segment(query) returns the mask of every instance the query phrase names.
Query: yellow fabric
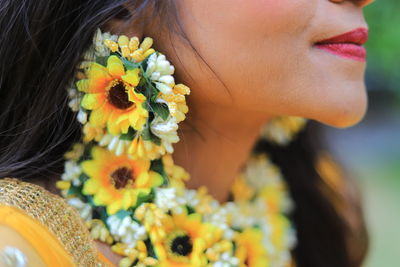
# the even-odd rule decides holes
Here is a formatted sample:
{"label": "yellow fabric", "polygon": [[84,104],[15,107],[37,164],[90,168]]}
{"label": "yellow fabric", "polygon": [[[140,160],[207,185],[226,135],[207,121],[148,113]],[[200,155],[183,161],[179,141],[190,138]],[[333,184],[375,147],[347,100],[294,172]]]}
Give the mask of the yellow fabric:
{"label": "yellow fabric", "polygon": [[16,208],[7,206],[0,206],[0,225],[4,225],[10,227],[22,236],[32,247],[43,262],[48,266],[70,267],[75,266],[71,258],[54,235],[49,232],[45,227],[38,222]]}
{"label": "yellow fabric", "polygon": [[[0,244],[0,253],[4,253],[7,248],[15,248],[24,255],[26,260],[29,264],[29,267],[41,267],[45,266],[45,264],[38,254],[36,250],[32,246],[25,238],[12,228],[6,225],[0,224],[0,237],[1,235]],[[3,265],[5,264],[0,258],[0,267],[9,267],[9,265]]]}

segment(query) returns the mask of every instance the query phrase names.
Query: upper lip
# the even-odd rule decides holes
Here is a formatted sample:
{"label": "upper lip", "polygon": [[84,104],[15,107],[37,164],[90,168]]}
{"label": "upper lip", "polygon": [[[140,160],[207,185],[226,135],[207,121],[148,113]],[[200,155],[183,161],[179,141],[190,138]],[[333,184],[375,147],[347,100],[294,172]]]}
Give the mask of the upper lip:
{"label": "upper lip", "polygon": [[347,43],[352,44],[360,45],[360,46],[366,43],[368,39],[368,30],[369,29],[361,27],[363,28],[358,28],[348,32],[326,39],[316,42],[316,45],[327,44]]}

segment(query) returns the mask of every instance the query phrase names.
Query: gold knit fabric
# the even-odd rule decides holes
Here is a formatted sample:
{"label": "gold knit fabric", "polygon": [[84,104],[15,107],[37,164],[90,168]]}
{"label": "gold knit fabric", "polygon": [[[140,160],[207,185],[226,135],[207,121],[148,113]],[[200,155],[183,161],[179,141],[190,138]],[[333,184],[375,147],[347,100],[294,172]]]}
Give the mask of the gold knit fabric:
{"label": "gold knit fabric", "polygon": [[109,266],[97,260],[98,251],[84,223],[75,209],[66,203],[64,199],[49,192],[40,186],[20,181],[14,178],[5,178],[0,180],[0,205],[12,206],[21,210],[26,214],[43,224],[50,232],[54,234],[64,247],[66,251],[70,254],[76,266],[83,266],[87,267],[94,266]]}

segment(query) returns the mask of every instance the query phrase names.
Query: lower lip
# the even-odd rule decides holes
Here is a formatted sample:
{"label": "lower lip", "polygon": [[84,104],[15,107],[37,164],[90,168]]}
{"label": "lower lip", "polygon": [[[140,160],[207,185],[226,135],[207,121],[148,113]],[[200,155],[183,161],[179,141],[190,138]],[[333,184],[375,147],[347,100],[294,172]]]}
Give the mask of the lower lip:
{"label": "lower lip", "polygon": [[328,44],[316,44],[315,47],[326,51],[339,56],[350,59],[365,62],[367,53],[365,48],[362,46],[354,44],[348,43],[332,43]]}

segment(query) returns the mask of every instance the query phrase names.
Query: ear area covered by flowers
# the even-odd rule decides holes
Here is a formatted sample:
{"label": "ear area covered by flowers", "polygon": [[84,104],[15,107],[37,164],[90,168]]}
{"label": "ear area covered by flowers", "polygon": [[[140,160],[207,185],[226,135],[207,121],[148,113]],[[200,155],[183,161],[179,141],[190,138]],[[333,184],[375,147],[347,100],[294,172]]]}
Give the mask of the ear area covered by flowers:
{"label": "ear area covered by flowers", "polygon": [[77,119],[82,125],[82,138],[65,155],[65,169],[57,186],[69,204],[77,209],[94,239],[109,244],[114,252],[123,256],[118,266],[159,266],[163,267],[242,266],[260,267],[265,266],[289,266],[291,249],[295,243],[294,231],[285,216],[289,213],[290,209],[279,169],[274,166],[266,156],[253,157],[242,175],[235,180],[231,192],[231,201],[221,204],[208,193],[205,187],[195,190],[186,189],[185,182],[191,177],[183,168],[175,164],[172,157],[173,145],[179,141],[178,128],[188,112],[186,96],[190,94],[190,88],[183,84],[176,84],[173,76],[175,69],[163,54],[152,49],[153,40],[147,36],[141,43],[137,37],[116,36],[98,29],[93,39],[93,44],[83,57],[83,61],[79,63],[75,77],[68,89],[69,106],[77,115]]}
{"label": "ear area covered by flowers", "polygon": [[117,155],[128,154],[135,158],[146,158],[153,160],[173,151],[173,144],[179,142],[179,137],[177,133],[178,123],[185,119],[185,115],[188,111],[185,96],[190,94],[190,88],[182,84],[176,84],[173,75],[175,70],[165,56],[151,48],[153,40],[147,36],[140,44],[137,37],[113,36],[107,33],[103,35],[100,31],[95,35],[94,49],[85,53],[85,61],[80,66],[77,73],[78,78],[69,90],[71,99],[70,105],[73,110],[78,112],[78,119],[83,125],[84,141],[88,143],[94,141],[112,151]]}

